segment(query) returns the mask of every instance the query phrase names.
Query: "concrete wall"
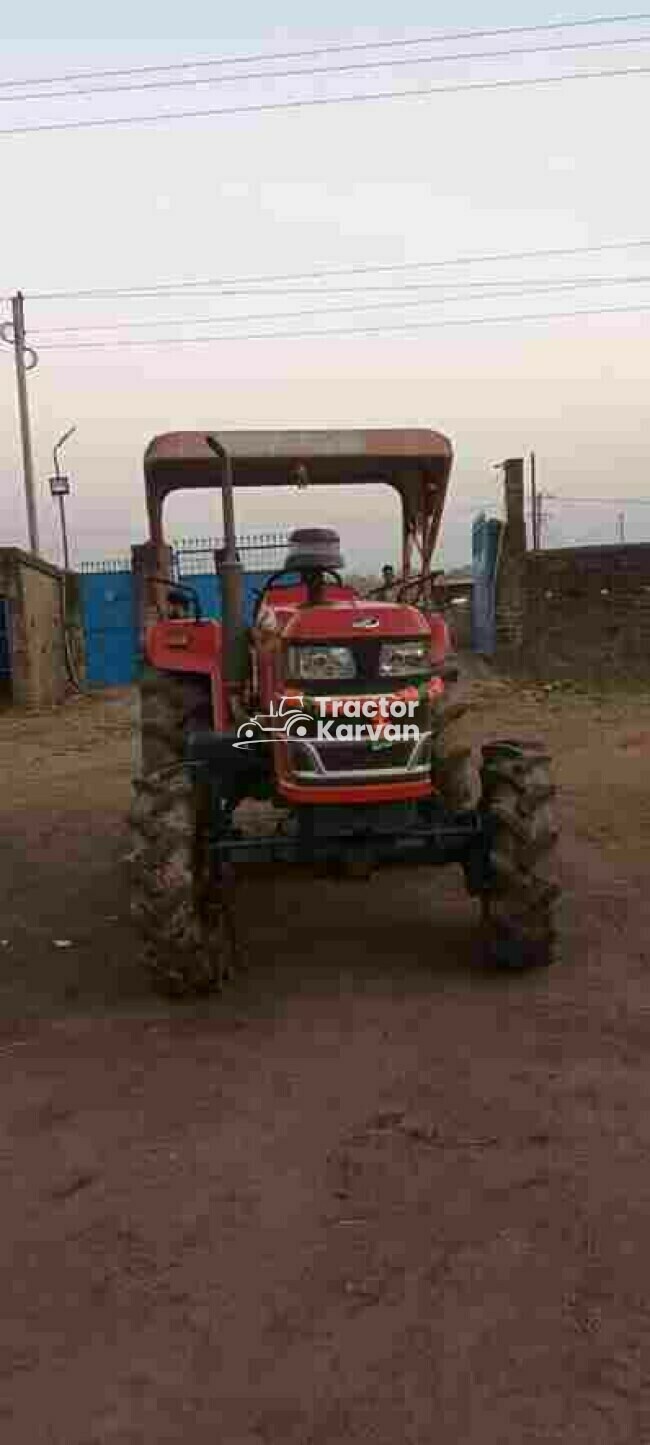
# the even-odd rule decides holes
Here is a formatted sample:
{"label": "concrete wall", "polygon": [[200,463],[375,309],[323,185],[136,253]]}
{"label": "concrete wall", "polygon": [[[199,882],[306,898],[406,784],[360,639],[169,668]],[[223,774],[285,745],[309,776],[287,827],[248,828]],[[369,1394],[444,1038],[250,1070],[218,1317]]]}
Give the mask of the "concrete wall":
{"label": "concrete wall", "polygon": [[531,671],[536,676],[604,679],[608,677],[650,678],[650,543],[527,551],[524,523],[523,469],[506,472],[506,525],[497,589],[497,657],[503,664]]}
{"label": "concrete wall", "polygon": [[[61,571],[42,560],[14,548],[0,550],[0,595],[8,600],[9,612],[11,675],[11,699],[15,704],[25,706],[51,706],[64,701],[68,683],[62,610]],[[82,671],[83,653],[79,623],[76,578],[68,576],[66,590],[69,634],[77,670]]]}

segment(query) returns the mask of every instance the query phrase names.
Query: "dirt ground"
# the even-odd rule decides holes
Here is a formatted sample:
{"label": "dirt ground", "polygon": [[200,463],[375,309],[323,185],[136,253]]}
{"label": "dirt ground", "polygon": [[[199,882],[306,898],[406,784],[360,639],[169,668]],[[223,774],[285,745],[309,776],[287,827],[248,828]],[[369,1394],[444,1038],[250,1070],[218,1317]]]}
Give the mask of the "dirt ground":
{"label": "dirt ground", "polygon": [[369,883],[282,880],[246,884],[240,902],[249,966],[226,999],[191,1009],[153,1003],[135,967],[124,862],[130,752],[128,696],[82,699],[53,714],[0,716],[0,1133],[1,1209],[0,1437],[4,1445],[354,1445],[549,1445],[632,1445],[650,1440],[650,1105],[648,972],[650,965],[650,695],[597,697],[489,682],[471,727],[477,736],[546,736],[555,752],[564,832],[562,960],[547,976],[494,976],[483,971],[476,953],[475,914],[455,871],[384,874]]}

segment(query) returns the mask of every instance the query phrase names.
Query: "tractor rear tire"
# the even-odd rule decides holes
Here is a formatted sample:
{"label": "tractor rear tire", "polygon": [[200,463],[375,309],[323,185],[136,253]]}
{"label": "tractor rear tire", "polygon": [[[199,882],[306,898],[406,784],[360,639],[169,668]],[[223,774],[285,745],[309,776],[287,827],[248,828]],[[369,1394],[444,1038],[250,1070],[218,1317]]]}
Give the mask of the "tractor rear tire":
{"label": "tractor rear tire", "polygon": [[232,960],[232,936],[225,902],[210,874],[208,850],[208,802],[205,791],[190,775],[183,759],[187,731],[211,726],[210,693],[204,681],[159,673],[144,677],[140,687],[139,766],[133,783],[131,873],[133,915],[141,937],[142,962],[156,990],[172,997],[205,994],[221,987]]}
{"label": "tractor rear tire", "polygon": [[462,812],[471,807],[474,793],[470,748],[459,741],[458,726],[468,710],[465,704],[451,702],[444,693],[440,698],[434,700],[432,712],[432,741],[431,766],[434,794],[439,797],[447,810],[453,813]]}
{"label": "tractor rear tire", "polygon": [[489,963],[502,969],[546,968],[555,960],[555,906],[560,892],[556,876],[556,846],[558,835],[553,813],[554,788],[551,780],[550,759],[540,743],[505,741],[483,747],[481,812],[487,829],[488,845],[487,861],[488,881],[481,894],[485,946]]}

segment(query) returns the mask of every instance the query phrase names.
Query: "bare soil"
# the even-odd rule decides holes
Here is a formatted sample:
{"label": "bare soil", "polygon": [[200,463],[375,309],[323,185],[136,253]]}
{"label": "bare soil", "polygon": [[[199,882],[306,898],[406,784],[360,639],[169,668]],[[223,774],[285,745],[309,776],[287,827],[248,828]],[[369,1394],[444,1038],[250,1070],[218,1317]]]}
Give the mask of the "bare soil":
{"label": "bare soil", "polygon": [[50,715],[0,714],[0,1117],[1,1227],[0,1436],[4,1445],[271,1445],[523,1445],[633,1445],[650,1440],[650,1070],[650,884],[650,695],[597,697],[489,680],[471,685],[481,700],[471,726],[476,736],[546,736],[556,755],[564,836],[562,961],[546,976],[496,976],[483,971],[476,951],[475,914],[455,870],[383,874],[368,883],[281,878],[243,885],[239,910],[249,966],[224,1000],[176,1009],[151,999],[139,974],[129,921],[125,864],[130,752],[128,695],[83,698]]}

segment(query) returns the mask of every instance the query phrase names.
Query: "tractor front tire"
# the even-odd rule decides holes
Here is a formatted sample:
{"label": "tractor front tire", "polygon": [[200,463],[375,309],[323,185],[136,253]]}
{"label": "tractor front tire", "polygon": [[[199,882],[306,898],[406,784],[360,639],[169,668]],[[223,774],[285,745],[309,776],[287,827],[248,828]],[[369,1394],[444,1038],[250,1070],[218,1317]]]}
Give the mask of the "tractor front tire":
{"label": "tractor front tire", "polygon": [[470,808],[474,791],[471,761],[471,749],[459,740],[459,724],[468,711],[467,704],[450,702],[444,692],[441,697],[434,700],[432,712],[432,739],[431,766],[433,790],[449,812],[458,813]]}
{"label": "tractor front tire", "polygon": [[208,813],[205,792],[186,769],[184,754],[186,732],[211,725],[210,693],[202,681],[155,674],[144,678],[140,687],[139,768],[133,784],[131,869],[132,913],[140,934],[142,962],[156,990],[172,997],[206,994],[219,988],[232,968],[232,937],[225,900],[210,874],[208,852]]}
{"label": "tractor front tire", "polygon": [[551,781],[550,758],[539,743],[504,741],[483,747],[481,812],[486,830],[487,850],[487,880],[481,891],[484,937],[488,963],[500,968],[523,969],[548,967],[555,959],[555,906],[560,892],[556,877],[556,845],[558,836],[552,806],[555,790]]}

